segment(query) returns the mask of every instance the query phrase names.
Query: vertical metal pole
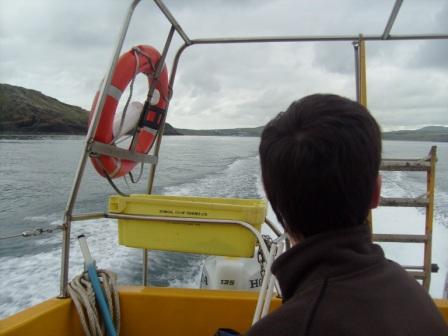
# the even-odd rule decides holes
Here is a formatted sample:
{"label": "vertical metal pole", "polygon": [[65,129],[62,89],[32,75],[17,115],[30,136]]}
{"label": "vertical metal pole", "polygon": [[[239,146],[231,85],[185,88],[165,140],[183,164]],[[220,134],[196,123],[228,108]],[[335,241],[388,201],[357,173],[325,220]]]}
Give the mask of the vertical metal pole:
{"label": "vertical metal pole", "polygon": [[126,14],[123,25],[117,43],[114,54],[110,63],[109,70],[106,79],[102,84],[98,103],[94,111],[91,123],[85,139],[84,148],[79,161],[74,181],[67,204],[64,216],[63,233],[63,245],[61,261],[60,295],[61,298],[67,297],[67,291],[69,264],[70,239],[71,223],[71,218],[84,172],[87,159],[89,152],[89,147],[94,138],[100,117],[100,111],[102,111],[107,95],[107,90],[111,82],[113,73],[130,23],[131,18],[135,8],[141,0],[133,0]]}
{"label": "vertical metal pole", "polygon": [[[154,150],[154,154],[158,159],[160,148],[161,142],[165,128],[165,124],[172,93],[171,81],[170,80],[169,89],[169,95],[166,110],[167,112],[164,117],[161,124],[156,141],[156,144]],[[172,39],[173,35],[175,31],[175,27],[172,25],[166,41],[161,57],[160,64],[158,65],[163,65],[165,61]],[[155,175],[156,168],[156,164],[150,166],[149,176],[147,188],[147,193],[150,194],[152,193],[153,186]],[[159,73],[156,72],[156,76],[161,73],[161,69]]]}
{"label": "vertical metal pole", "polygon": [[156,70],[155,77],[158,78],[163,69],[163,64],[164,66],[165,62],[172,40],[173,36],[175,32],[175,27],[173,26],[171,26],[170,30],[165,43],[164,48],[162,52],[161,57],[159,61],[160,64]]}
{"label": "vertical metal pole", "polygon": [[143,267],[142,282],[143,286],[147,286],[148,276],[148,251],[147,249],[143,249]]}
{"label": "vertical metal pole", "polygon": [[[154,76],[156,80],[159,78],[164,66],[167,54],[176,28],[172,25],[169,32],[165,45]],[[147,286],[148,270],[148,250],[143,248],[142,278],[142,282],[143,286]],[[163,135],[166,117],[165,115],[160,128],[158,134],[154,155],[158,158],[159,154],[161,139]],[[152,192],[155,171],[157,163],[150,165],[149,179],[147,189],[148,194],[151,194]],[[149,91],[147,99],[150,103],[154,90],[154,81],[152,81]],[[171,97],[171,87],[169,87],[169,95],[167,103],[166,111],[168,111],[169,104]],[[134,139],[136,138],[134,135]]]}
{"label": "vertical metal pole", "polygon": [[[177,51],[173,64],[172,71],[170,76],[169,87],[169,99],[168,103],[167,110],[172,96],[172,88],[173,90],[175,76],[177,72],[177,68],[181,54],[189,45],[185,44]],[[142,274],[143,272],[142,280],[143,286],[146,286],[148,281],[148,252],[145,248],[143,251],[143,259]],[[154,155],[158,158],[165,126],[166,116],[163,121],[156,141],[156,145],[154,151]],[[155,177],[156,165],[150,165],[150,169],[147,190],[148,194],[152,193],[153,186]],[[166,44],[165,46],[164,53],[168,51]]]}
{"label": "vertical metal pole", "polygon": [[177,69],[179,64],[180,58],[181,56],[185,50],[185,49],[194,44],[183,44],[178,50],[176,53],[175,58],[174,58],[172,67],[171,72],[169,84],[171,89],[173,89],[174,85],[175,78],[177,73]]}
{"label": "vertical metal pole", "polygon": [[365,41],[362,35],[360,33],[359,42],[359,90],[360,98],[359,96],[360,101],[359,101],[363,106],[367,107],[367,89],[366,66],[366,60],[365,45]]}
{"label": "vertical metal pole", "polygon": [[[358,84],[359,96],[359,103],[366,107],[367,107],[367,93],[366,62],[365,45],[365,41],[361,33],[359,36],[358,70],[358,74],[359,80]],[[371,232],[373,232],[373,215],[370,209],[367,220]]]}
{"label": "vertical metal pole", "polygon": [[359,103],[360,101],[360,87],[359,68],[359,41],[353,41],[352,43],[354,48],[354,52],[355,70],[355,80],[356,94],[356,98]]}
{"label": "vertical metal pole", "polygon": [[[163,70],[165,64],[165,60],[170,46],[175,29],[174,26],[171,26],[163,51],[159,60],[157,63],[154,75],[151,81],[146,101],[151,106],[151,102],[155,88],[156,83],[159,79],[160,75]],[[137,144],[137,135],[140,131],[140,127],[137,127],[134,132],[133,138],[129,148],[130,151],[134,151]],[[170,98],[168,97],[168,103]],[[166,108],[168,110],[168,104]]]}
{"label": "vertical metal pole", "polygon": [[[169,85],[170,93],[170,99],[171,101],[172,91],[174,86],[174,82],[180,57],[183,52],[189,45],[185,44],[179,48],[176,54],[175,58],[173,62],[172,71],[170,77]],[[158,157],[160,149],[162,137],[164,132],[166,117],[166,115],[160,128],[159,134],[156,141],[156,145],[154,151],[154,155]],[[147,190],[150,195],[152,192],[154,182],[156,167],[157,166],[151,165],[150,170]],[[171,102],[169,100],[168,104]]]}
{"label": "vertical metal pole", "polygon": [[430,284],[431,278],[431,266],[432,238],[433,218],[434,198],[435,176],[435,172],[437,157],[436,153],[437,149],[437,146],[432,146],[430,152],[430,162],[431,166],[427,173],[427,191],[428,203],[426,208],[425,229],[425,234],[426,238],[424,248],[424,272],[423,287],[429,291]]}
{"label": "vertical metal pole", "polygon": [[[365,42],[363,37],[360,33],[358,41],[354,41],[353,44],[355,55],[355,64],[356,94],[356,98],[359,103],[366,107],[367,107],[367,96],[366,73],[366,67],[365,46]],[[372,221],[373,223],[372,211],[370,210],[368,214],[367,221],[370,228],[372,231]]]}

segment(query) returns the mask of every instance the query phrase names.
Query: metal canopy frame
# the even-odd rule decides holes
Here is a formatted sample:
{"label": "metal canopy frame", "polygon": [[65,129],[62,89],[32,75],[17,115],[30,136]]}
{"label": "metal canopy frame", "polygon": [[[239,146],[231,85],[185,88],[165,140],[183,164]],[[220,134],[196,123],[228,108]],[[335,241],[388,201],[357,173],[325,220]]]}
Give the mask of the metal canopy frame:
{"label": "metal canopy frame", "polygon": [[[448,39],[448,34],[416,34],[394,35],[390,34],[399,11],[403,0],[396,0],[383,33],[379,35],[324,35],[308,36],[304,35],[288,36],[229,37],[191,39],[167,7],[162,0],[153,0],[171,25],[156,73],[156,77],[161,71],[171,44],[174,33],[178,34],[184,42],[176,52],[169,80],[171,99],[177,69],[181,55],[185,49],[194,45],[219,44],[264,43],[319,42],[339,42],[344,41],[355,42],[355,48],[356,84],[358,92],[358,100],[362,102],[360,97],[363,78],[362,72],[366,70],[361,67],[363,52],[357,50],[359,45],[364,45],[364,41],[428,40]],[[76,173],[64,214],[63,229],[63,245],[61,263],[60,297],[67,297],[67,292],[71,225],[73,221],[92,219],[112,216],[106,213],[73,214],[75,205],[85,168],[87,159],[94,149],[98,151],[105,151],[111,155],[124,155],[120,150],[113,151],[95,143],[94,138],[100,119],[100,113],[103,109],[114,71],[135,9],[141,0],[132,0],[124,17],[123,24],[118,36],[115,48],[110,61],[107,74],[101,86],[98,102],[92,115],[92,120],[85,139],[84,149],[79,160]],[[130,155],[137,160],[145,161],[150,163],[150,170],[147,189],[148,193],[152,192],[157,162],[165,123],[163,119],[156,142],[153,156],[149,158],[143,158],[131,151]],[[143,272],[143,283],[146,284],[147,264],[147,251],[144,249]],[[155,90],[152,84],[147,95],[150,101]],[[267,225],[273,225],[268,220]]]}

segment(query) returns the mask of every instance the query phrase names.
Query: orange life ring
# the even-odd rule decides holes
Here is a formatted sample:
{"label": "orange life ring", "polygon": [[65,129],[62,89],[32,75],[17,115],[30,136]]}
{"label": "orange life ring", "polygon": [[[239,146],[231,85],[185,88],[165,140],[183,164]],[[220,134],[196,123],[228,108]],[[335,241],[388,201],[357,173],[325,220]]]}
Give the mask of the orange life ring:
{"label": "orange life ring", "polygon": [[[157,64],[161,56],[157,50],[150,46],[140,45],[120,56],[114,72],[108,94],[105,102],[94,138],[95,141],[107,144],[111,144],[114,140],[113,129],[113,123],[119,100],[122,94],[131,81],[137,74],[142,73],[148,77],[148,84],[151,85]],[[159,78],[155,83],[155,88],[154,92],[159,91],[159,100],[153,105],[145,104],[146,113],[144,119],[140,121],[140,131],[136,136],[136,140],[135,152],[147,154],[153,145],[164,117],[165,112],[168,104],[168,72],[166,66],[164,66]],[[113,157],[105,155],[99,155],[91,158],[93,164],[97,172],[104,177],[106,173],[111,178],[116,178],[124,176],[136,166],[137,162]],[[89,122],[97,103],[99,92],[97,92],[94,99],[90,115]]]}

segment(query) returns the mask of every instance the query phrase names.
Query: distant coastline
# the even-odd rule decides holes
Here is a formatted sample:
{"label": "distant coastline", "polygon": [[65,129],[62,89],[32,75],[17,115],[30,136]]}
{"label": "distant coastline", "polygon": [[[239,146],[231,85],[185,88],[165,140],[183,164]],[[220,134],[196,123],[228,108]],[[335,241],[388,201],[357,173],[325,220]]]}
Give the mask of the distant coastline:
{"label": "distant coastline", "polygon": [[383,140],[411,141],[423,141],[444,142],[448,142],[448,127],[438,126],[428,126],[415,130],[406,130],[387,132],[383,132]]}
{"label": "distant coastline", "polygon": [[[28,135],[32,136],[49,135],[84,135],[87,131],[88,111],[76,106],[66,104],[43,94],[41,92],[7,84],[0,84],[0,136]],[[407,130],[383,132],[383,140],[448,142],[448,127],[438,126],[429,126],[414,130]],[[264,126],[249,128],[198,130],[176,128],[167,123],[165,129],[164,135],[228,136],[256,137],[260,136]]]}
{"label": "distant coastline", "polygon": [[[407,130],[386,132],[382,132],[383,140],[400,141],[423,141],[444,142],[448,142],[448,127],[438,126],[428,126],[415,130]],[[211,136],[260,136],[263,129],[262,125],[261,127],[249,128],[222,129],[210,130],[201,130],[175,129],[183,135]]]}

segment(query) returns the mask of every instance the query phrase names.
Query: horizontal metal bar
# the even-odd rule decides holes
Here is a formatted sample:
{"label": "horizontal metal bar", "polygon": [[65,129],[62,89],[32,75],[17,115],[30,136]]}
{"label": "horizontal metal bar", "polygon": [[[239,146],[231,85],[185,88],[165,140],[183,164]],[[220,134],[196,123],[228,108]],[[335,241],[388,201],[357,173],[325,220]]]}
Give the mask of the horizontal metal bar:
{"label": "horizontal metal bar", "polygon": [[[387,40],[433,40],[448,39],[448,34],[405,34],[401,35],[390,35]],[[375,37],[370,40],[377,40],[379,39]]]}
{"label": "horizontal metal bar", "polygon": [[387,159],[382,161],[380,168],[380,170],[385,171],[428,171],[431,167],[431,163],[427,161],[421,160],[391,160]]}
{"label": "horizontal metal bar", "polygon": [[404,269],[409,270],[424,270],[424,266],[422,265],[401,265]]}
{"label": "horizontal metal bar", "polygon": [[384,158],[383,157],[382,162],[405,162],[409,161],[410,162],[428,162],[431,160],[431,156],[425,156],[427,157],[419,158]]}
{"label": "horizontal metal bar", "polygon": [[425,235],[405,234],[373,234],[373,240],[377,242],[392,242],[411,243],[424,243],[427,239]]}
{"label": "horizontal metal bar", "polygon": [[74,215],[71,216],[71,220],[74,221],[81,221],[94,219],[105,218],[105,213],[103,212],[92,212],[94,213],[89,213]]}
{"label": "horizontal metal bar", "polygon": [[408,273],[416,279],[421,280],[425,279],[426,277],[426,276],[424,272],[412,271],[408,271]]}
{"label": "horizontal metal bar", "polygon": [[169,10],[161,0],[153,0],[168,20],[176,30],[186,44],[191,44],[191,40]]}
{"label": "horizontal metal bar", "polygon": [[[418,266],[406,265],[402,265],[403,268],[407,270],[424,270],[425,268],[425,266],[424,265]],[[439,264],[433,263],[431,265],[431,273],[438,273],[439,269],[440,269],[438,265]]]}
{"label": "horizontal metal bar", "polygon": [[389,38],[390,34],[390,32],[395,21],[403,1],[404,0],[396,0],[394,6],[390,15],[384,31],[382,35],[382,39],[385,40]]}
{"label": "horizontal metal bar", "polygon": [[89,148],[89,153],[94,154],[102,154],[118,158],[136,162],[141,162],[153,164],[157,164],[157,157],[152,155],[148,155],[134,152],[111,145],[106,144],[98,142],[93,142]]}
{"label": "horizontal metal bar", "polygon": [[[359,35],[333,35],[311,36],[302,35],[304,36],[269,36],[247,37],[231,37],[209,38],[192,39],[190,44],[221,44],[244,43],[259,43],[282,42],[307,42],[350,41],[359,40]],[[393,40],[421,40],[448,39],[448,34],[410,34],[408,35],[390,35],[386,41]],[[384,41],[381,35],[363,35],[363,39],[367,41]]]}
{"label": "horizontal metal bar", "polygon": [[426,197],[422,198],[387,198],[381,197],[380,202],[380,206],[386,206],[407,207],[425,207],[427,206],[429,202],[427,198]]}
{"label": "horizontal metal bar", "polygon": [[130,219],[146,221],[155,221],[174,222],[178,222],[183,223],[181,222],[192,223],[207,223],[228,224],[249,224],[245,222],[232,220],[209,219],[186,217],[164,217],[160,216],[140,215],[122,214],[109,212],[104,214],[106,218],[119,219]]}
{"label": "horizontal metal bar", "polygon": [[253,233],[256,237],[263,254],[266,259],[268,258],[269,252],[260,232],[256,230],[253,226],[247,223],[242,221],[232,220],[208,219],[197,218],[169,217],[152,216],[144,215],[136,215],[111,213],[109,213],[104,214],[106,218],[119,219],[131,219],[145,221],[160,221],[167,222],[190,223],[195,223],[228,224],[239,225],[244,227]]}

